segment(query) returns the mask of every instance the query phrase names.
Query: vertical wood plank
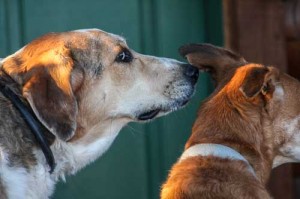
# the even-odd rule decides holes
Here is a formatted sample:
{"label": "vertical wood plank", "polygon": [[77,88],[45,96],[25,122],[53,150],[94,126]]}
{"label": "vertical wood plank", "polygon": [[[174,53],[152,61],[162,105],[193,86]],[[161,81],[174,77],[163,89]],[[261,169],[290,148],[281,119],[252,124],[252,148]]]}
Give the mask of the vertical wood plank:
{"label": "vertical wood plank", "polygon": [[297,41],[291,41],[287,43],[288,67],[288,73],[292,75],[294,77],[299,79],[300,81],[300,72],[299,68],[300,64],[300,55],[299,57],[300,51],[300,42],[299,40]]}
{"label": "vertical wood plank", "polygon": [[293,168],[292,164],[286,164],[274,169],[273,168],[269,182],[268,187],[270,191],[272,196],[276,199],[276,198],[280,199],[282,198],[286,199],[290,199],[294,198],[294,191],[293,172]]}
{"label": "vertical wood plank", "polygon": [[223,0],[224,4],[225,34],[225,42],[226,46],[238,52],[250,61],[269,65],[273,65],[279,68],[283,71],[287,71],[287,63],[285,47],[284,20],[284,3],[280,0],[245,0],[241,1],[237,0]]}
{"label": "vertical wood plank", "polygon": [[[286,6],[286,23],[287,45],[287,49],[288,69],[288,73],[299,80],[300,80],[300,72],[299,68],[300,64],[300,55],[299,57],[300,49],[300,0],[288,0],[285,2]],[[300,183],[300,165],[298,164],[294,164],[292,165],[293,175],[293,183],[294,189],[294,198],[300,198],[300,191],[298,187],[299,187]]]}

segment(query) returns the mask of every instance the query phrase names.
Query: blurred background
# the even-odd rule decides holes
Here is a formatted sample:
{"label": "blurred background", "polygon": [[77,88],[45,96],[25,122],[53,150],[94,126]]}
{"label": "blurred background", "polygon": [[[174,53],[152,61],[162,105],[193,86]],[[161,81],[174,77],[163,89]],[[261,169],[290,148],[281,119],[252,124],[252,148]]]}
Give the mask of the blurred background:
{"label": "blurred background", "polygon": [[[174,58],[184,60],[178,55],[177,48],[183,44],[194,42],[205,42],[228,47],[238,52],[251,61],[275,65],[284,71],[289,72],[296,77],[300,77],[300,44],[300,4],[298,0],[184,0],[84,0],[0,0],[0,57],[4,57],[14,52],[35,38],[49,32],[56,32],[88,28],[97,28],[120,35],[126,38],[130,47],[141,53]],[[159,198],[160,185],[164,181],[171,166],[181,154],[185,143],[190,134],[192,125],[198,108],[202,100],[213,90],[210,81],[208,74],[201,74],[197,87],[197,93],[187,108],[146,124],[130,124],[122,130],[112,146],[104,156],[75,175],[67,178],[65,183],[61,182],[57,186],[53,199],[79,198],[92,199],[96,198],[111,199],[154,199]],[[296,165],[286,165],[280,167],[273,172],[269,187],[274,198],[295,198],[300,197],[296,187],[299,182],[300,170]]]}

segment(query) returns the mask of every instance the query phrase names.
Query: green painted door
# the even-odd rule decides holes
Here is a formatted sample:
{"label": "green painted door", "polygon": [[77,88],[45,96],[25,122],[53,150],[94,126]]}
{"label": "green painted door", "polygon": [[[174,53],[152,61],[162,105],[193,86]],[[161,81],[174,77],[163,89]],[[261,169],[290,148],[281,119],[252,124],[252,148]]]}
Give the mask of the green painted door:
{"label": "green painted door", "polygon": [[[130,47],[142,53],[181,59],[177,52],[178,47],[184,43],[195,42],[207,42],[222,45],[222,33],[221,0],[215,0],[94,0],[0,0],[0,58],[13,52],[36,37],[48,32],[95,27],[124,36],[127,40]],[[97,161],[73,176],[67,178],[65,183],[59,183],[53,198],[58,199],[70,198],[75,199],[83,198],[90,199],[98,198],[105,199],[154,199],[159,197],[160,184],[165,180],[167,172],[182,152],[184,144],[190,133],[191,127],[198,107],[202,99],[210,93],[210,81],[207,75],[201,74],[197,89],[197,93],[187,108],[154,121],[148,124],[130,124],[122,130],[109,151]]]}

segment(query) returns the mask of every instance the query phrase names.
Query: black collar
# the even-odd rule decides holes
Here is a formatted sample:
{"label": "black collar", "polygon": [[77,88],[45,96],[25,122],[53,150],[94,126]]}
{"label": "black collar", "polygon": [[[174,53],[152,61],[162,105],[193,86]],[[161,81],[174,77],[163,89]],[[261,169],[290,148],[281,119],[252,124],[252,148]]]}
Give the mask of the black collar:
{"label": "black collar", "polygon": [[45,128],[36,117],[29,107],[27,107],[11,89],[7,86],[1,82],[0,83],[0,92],[2,92],[4,96],[10,100],[15,107],[20,113],[25,121],[28,125],[31,130],[31,131],[36,139],[37,142],[40,146],[48,164],[50,168],[49,174],[50,172],[50,174],[54,171],[56,164],[55,165],[55,160],[48,141],[45,136],[43,132]]}

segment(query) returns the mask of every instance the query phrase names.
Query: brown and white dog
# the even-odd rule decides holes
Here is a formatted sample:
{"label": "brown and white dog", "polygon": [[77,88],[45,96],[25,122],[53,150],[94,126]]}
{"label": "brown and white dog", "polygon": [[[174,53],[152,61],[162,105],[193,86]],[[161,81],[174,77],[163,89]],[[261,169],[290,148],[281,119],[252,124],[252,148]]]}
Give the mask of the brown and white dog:
{"label": "brown and white dog", "polygon": [[161,195],[162,199],[232,198],[258,198],[265,199],[270,197],[265,187],[272,168],[284,163],[300,161],[300,83],[295,79],[273,67],[267,67],[259,64],[247,63],[242,57],[225,49],[206,44],[192,44],[184,46],[180,50],[181,54],[187,58],[190,63],[211,73],[216,83],[216,89],[208,99],[202,104],[192,130],[192,134],[186,144],[184,153],[170,172],[167,180],[162,189]]}
{"label": "brown and white dog", "polygon": [[198,76],[198,69],[186,64],[170,59],[143,55],[135,52],[127,46],[126,41],[122,37],[95,29],[56,33],[50,33],[35,40],[16,52],[1,61],[0,82],[14,92],[24,104],[31,108],[37,119],[46,127],[45,136],[51,147],[57,165],[51,175],[45,158],[30,129],[18,111],[7,97],[0,93],[0,188],[1,198],[48,198],[54,190],[54,186],[56,181],[68,174],[73,174],[103,154],[110,146],[123,126],[132,121],[146,121],[178,109],[185,105],[192,96]]}

